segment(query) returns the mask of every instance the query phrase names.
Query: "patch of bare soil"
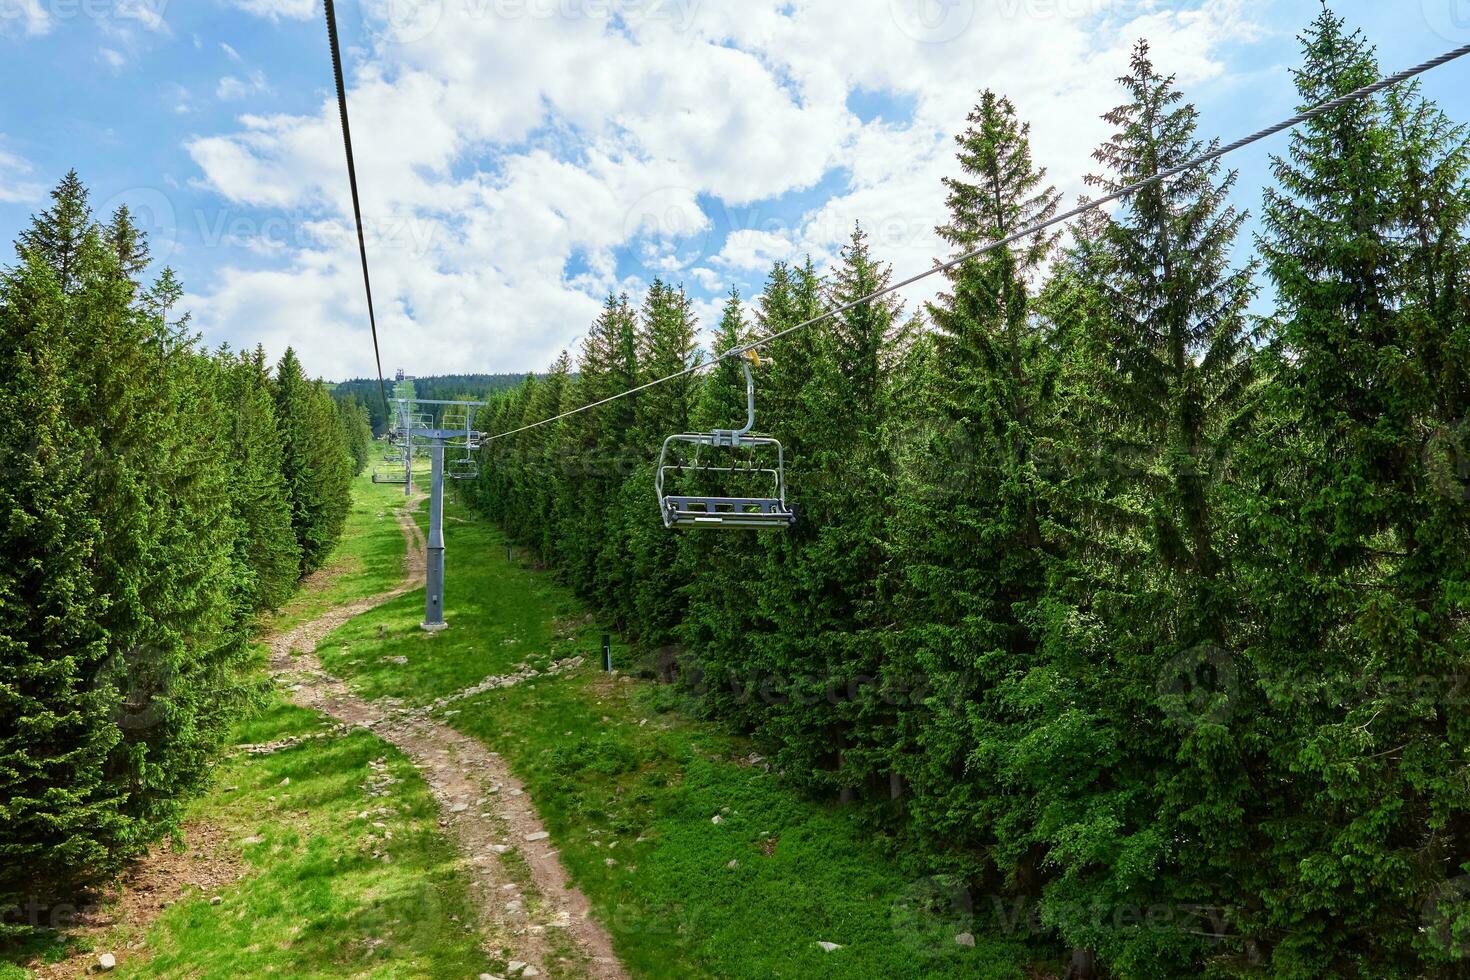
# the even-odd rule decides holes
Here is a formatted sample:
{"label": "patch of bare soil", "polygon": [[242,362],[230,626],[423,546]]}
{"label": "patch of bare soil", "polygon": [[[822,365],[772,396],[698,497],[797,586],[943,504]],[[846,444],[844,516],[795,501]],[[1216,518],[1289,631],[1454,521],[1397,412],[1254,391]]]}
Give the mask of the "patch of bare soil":
{"label": "patch of bare soil", "polygon": [[[346,621],[422,585],[426,570],[423,535],[407,508],[398,514],[409,547],[405,582],[384,594],[339,608],[270,641],[272,671],[291,690],[295,703],[324,713],[345,724],[369,729],[407,755],[424,777],[441,809],[441,822],[459,850],[481,920],[483,942],[491,954],[531,964],[545,974],[579,973],[594,978],[625,978],[607,932],[591,916],[590,902],[572,886],[529,797],[498,754],[419,711],[404,711],[358,698],[338,679],[326,674],[315,654],[317,642]],[[517,872],[517,857],[529,871],[529,886]]]}
{"label": "patch of bare soil", "polygon": [[36,977],[48,980],[80,977],[95,973],[100,954],[112,953],[119,963],[144,951],[143,933],[166,907],[189,895],[210,895],[245,878],[250,871],[240,855],[239,842],[206,823],[196,822],[183,827],[184,850],[176,851],[167,843],[155,847],[148,856],[131,866],[98,903],[80,911],[72,935],[94,951],[74,955],[52,964],[29,965]]}

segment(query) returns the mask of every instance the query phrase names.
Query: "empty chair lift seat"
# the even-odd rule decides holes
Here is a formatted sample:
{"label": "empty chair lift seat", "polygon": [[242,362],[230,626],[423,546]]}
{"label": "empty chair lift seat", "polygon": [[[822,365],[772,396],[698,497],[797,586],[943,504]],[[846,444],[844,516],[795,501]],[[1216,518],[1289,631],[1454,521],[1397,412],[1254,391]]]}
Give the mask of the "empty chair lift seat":
{"label": "empty chair lift seat", "polygon": [[[665,440],[660,456],[655,488],[665,527],[682,530],[712,529],[786,529],[795,522],[796,516],[785,500],[784,451],[780,442],[772,437],[752,434],[755,422],[754,385],[750,364],[761,364],[753,352],[747,352],[743,365],[747,391],[747,424],[740,429],[673,435]],[[737,495],[727,496],[666,493],[666,478],[672,475],[683,480],[690,475],[722,474],[727,479],[741,478],[745,486],[757,478],[770,481],[770,496]],[[731,460],[731,465],[709,465],[700,459],[707,449],[711,454],[747,452],[744,463]],[[687,463],[673,461],[680,445],[694,446],[693,460]],[[763,452],[768,459],[764,465],[753,461]]]}

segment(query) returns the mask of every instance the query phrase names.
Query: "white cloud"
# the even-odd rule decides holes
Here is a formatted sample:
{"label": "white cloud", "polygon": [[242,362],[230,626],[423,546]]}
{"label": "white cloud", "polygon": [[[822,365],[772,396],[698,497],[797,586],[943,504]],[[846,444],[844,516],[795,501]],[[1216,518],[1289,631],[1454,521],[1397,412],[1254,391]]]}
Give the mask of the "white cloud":
{"label": "white cloud", "polygon": [[780,233],[743,229],[733,232],[728,236],[720,253],[713,259],[716,263],[732,269],[761,272],[768,269],[777,261],[788,261],[796,255],[797,247],[787,235]]}
{"label": "white cloud", "polygon": [[34,169],[30,162],[19,155],[6,151],[3,145],[4,136],[0,133],[0,203],[13,204],[29,204],[43,200],[46,190],[41,184],[30,179]]}
{"label": "white cloud", "polygon": [[244,80],[234,76],[223,76],[216,87],[216,94],[219,99],[225,101],[235,101],[271,91],[263,71],[253,69]]}
{"label": "white cloud", "polygon": [[117,51],[109,48],[100,48],[98,54],[103,63],[115,72],[120,71],[126,64],[126,59],[124,55]]}
{"label": "white cloud", "polygon": [[315,10],[319,0],[231,0],[231,5],[246,12],[276,20],[282,19],[307,20],[315,16]]}
{"label": "white cloud", "polygon": [[[243,59],[236,49],[226,42],[220,42],[220,48],[232,62],[239,64],[243,63]],[[196,48],[199,40],[196,35]]]}
{"label": "white cloud", "polygon": [[[386,363],[419,372],[538,368],[585,328],[605,291],[638,286],[619,277],[617,257],[630,252],[659,273],[713,291],[760,274],[776,258],[832,259],[860,219],[901,276],[921,270],[948,250],[931,231],[945,211],[940,177],[954,170],[952,141],[980,87],[1008,93],[1034,128],[1035,154],[1061,188],[1075,194],[1105,127],[1098,116],[1117,99],[1110,80],[1123,70],[1133,38],[1147,33],[1161,67],[1188,83],[1221,76],[1220,45],[1250,37],[1252,0],[1228,0],[1168,11],[1152,0],[957,0],[974,15],[954,38],[938,44],[903,14],[903,0],[712,3],[611,0],[601,5],[548,0],[366,0],[369,46],[361,66],[348,66],[353,130]],[[233,131],[197,137],[187,145],[206,186],[232,208],[284,213],[300,232],[253,253],[279,256],[270,269],[228,270],[195,303],[199,323],[215,336],[290,341],[327,374],[362,373],[371,367],[335,101],[327,98],[309,115],[242,115]],[[912,120],[863,123],[846,109],[853,89],[891,94],[913,107]],[[312,0],[232,0],[236,7],[270,18],[311,16]],[[800,215],[780,198],[808,190],[837,173],[839,189]],[[241,97],[249,84],[232,76],[221,83],[220,98]],[[572,11],[599,9],[623,13],[618,23]],[[717,314],[719,302],[701,300],[704,314]]]}
{"label": "white cloud", "polygon": [[726,277],[712,269],[701,266],[697,266],[688,270],[690,278],[697,283],[703,289],[709,292],[718,293],[726,288],[727,281]]}
{"label": "white cloud", "polygon": [[136,21],[147,31],[171,36],[172,33],[164,17],[169,0],[116,0],[116,12],[119,17]]}
{"label": "white cloud", "polygon": [[39,0],[5,0],[0,5],[0,34],[12,33],[17,27],[20,34],[32,37],[46,35],[55,27],[55,20]]}

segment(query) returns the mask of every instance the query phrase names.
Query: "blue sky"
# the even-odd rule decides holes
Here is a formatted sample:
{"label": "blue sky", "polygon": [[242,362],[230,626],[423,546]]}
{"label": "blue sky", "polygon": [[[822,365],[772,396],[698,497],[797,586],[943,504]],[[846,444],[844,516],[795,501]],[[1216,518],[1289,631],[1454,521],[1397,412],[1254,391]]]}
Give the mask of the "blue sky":
{"label": "blue sky", "polygon": [[[684,282],[708,322],[732,285],[754,296],[772,259],[809,254],[826,264],[859,219],[901,276],[945,253],[931,229],[943,216],[940,177],[953,171],[950,139],[982,86],[1008,93],[1034,128],[1035,154],[1069,196],[1079,192],[1131,41],[1143,35],[1201,111],[1205,134],[1234,138],[1291,112],[1289,70],[1297,59],[1295,35],[1317,11],[1317,0],[1213,0],[1209,3],[1118,0],[345,0],[339,6],[386,364],[419,374],[540,369],[581,334],[608,290],[636,290],[655,274]],[[0,0],[0,237],[10,242],[66,168],[80,171],[101,211],[125,201],[151,223],[156,254],[184,277],[196,323],[210,342],[264,343],[274,356],[291,343],[328,378],[366,373],[371,364],[321,12],[316,0]],[[1470,0],[1338,1],[1333,6],[1370,35],[1387,70],[1415,63],[1470,39]],[[1446,67],[1423,83],[1455,119],[1470,120],[1470,63]],[[1277,140],[1231,158],[1240,175],[1238,205],[1255,210]]]}

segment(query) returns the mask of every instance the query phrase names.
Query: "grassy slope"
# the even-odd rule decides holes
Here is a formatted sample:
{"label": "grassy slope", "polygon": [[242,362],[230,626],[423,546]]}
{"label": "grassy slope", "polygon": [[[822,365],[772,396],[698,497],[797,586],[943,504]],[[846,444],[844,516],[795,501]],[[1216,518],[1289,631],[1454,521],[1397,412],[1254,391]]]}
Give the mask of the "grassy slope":
{"label": "grassy slope", "polygon": [[[463,924],[475,921],[466,889],[454,869],[455,851],[438,831],[438,814],[429,790],[408,761],[390,746],[367,733],[311,742],[265,757],[237,757],[222,763],[213,789],[191,807],[189,819],[205,820],[237,842],[251,875],[222,893],[219,907],[198,894],[168,909],[147,932],[152,959],[124,962],[117,971],[122,977],[357,976],[383,977],[473,976],[499,965],[487,959]],[[269,624],[272,630],[306,621],[332,605],[376,594],[400,580],[404,541],[391,512],[402,504],[402,490],[358,479],[346,533],[319,588],[307,590]],[[278,700],[237,729],[236,743],[260,743],[322,728],[329,720]]]}
{"label": "grassy slope", "polygon": [[[248,871],[245,881],[218,893],[223,900],[217,907],[196,890],[163,913],[142,938],[123,926],[86,943],[97,951],[122,950],[143,939],[153,957],[125,956],[115,975],[126,977],[351,976],[394,977],[473,976],[501,965],[487,959],[462,924],[474,921],[466,890],[455,872],[453,847],[438,833],[438,814],[424,781],[395,749],[366,733],[312,742],[266,757],[233,757],[222,762],[211,790],[191,806],[185,822],[204,821],[238,847]],[[376,486],[365,476],[354,484],[354,500],[344,537],[320,579],[262,626],[266,633],[310,620],[332,606],[383,592],[400,580],[405,543],[392,513],[404,503],[402,487]],[[233,733],[236,744],[262,743],[326,727],[330,720],[276,699]],[[62,940],[47,945],[48,959],[67,955],[72,945]],[[27,975],[11,964],[0,963],[0,977]],[[372,854],[389,854],[387,864]]]}
{"label": "grassy slope", "polygon": [[[223,903],[214,906],[198,894],[169,908],[147,933],[151,959],[124,963],[117,972],[121,977],[360,976],[380,977],[473,976],[494,966],[462,924],[475,921],[468,894],[456,872],[454,848],[438,833],[438,812],[426,786],[405,758],[368,733],[355,733],[345,737],[314,741],[269,757],[240,758],[223,766],[218,787],[195,805],[193,813],[238,841],[251,876],[220,893]],[[321,716],[279,703],[242,728],[241,739],[266,740],[319,725]]]}
{"label": "grassy slope", "polygon": [[[576,882],[598,906],[631,972],[642,977],[1020,977],[1029,954],[1019,941],[981,936],[973,950],[954,943],[969,922],[934,899],[938,891],[921,873],[904,874],[849,812],[818,805],[795,795],[762,769],[743,763],[751,748],[712,725],[690,721],[674,709],[677,698],[668,688],[608,678],[596,669],[599,630],[552,577],[508,562],[502,535],[462,509],[451,507],[446,529],[448,556],[446,608],[450,631],[431,637],[418,630],[422,591],[349,623],[321,645],[324,665],[368,697],[394,696],[418,704],[526,662],[538,667],[574,654],[587,655],[589,664],[569,675],[491,693],[453,706],[445,720],[502,753],[527,784]],[[818,940],[842,944],[843,949],[824,954]],[[389,658],[409,657],[406,668]]]}
{"label": "grassy slope", "polygon": [[280,632],[319,616],[334,606],[384,592],[401,580],[405,543],[393,513],[404,505],[403,486],[375,485],[365,473],[354,481],[352,505],[341,540],[328,562],[325,574],[316,582],[308,585],[281,611],[263,619],[261,633]]}

